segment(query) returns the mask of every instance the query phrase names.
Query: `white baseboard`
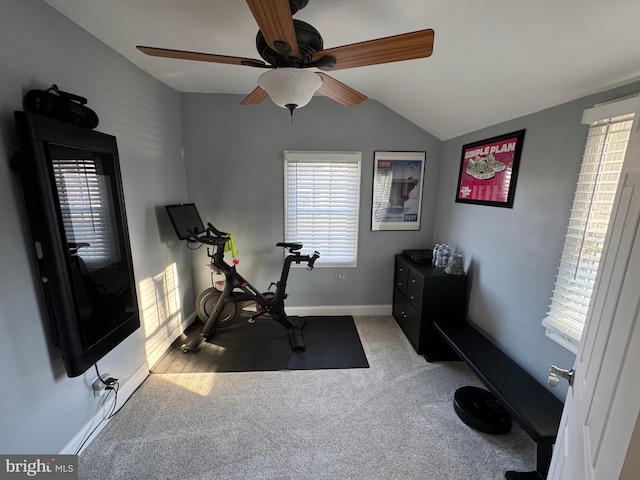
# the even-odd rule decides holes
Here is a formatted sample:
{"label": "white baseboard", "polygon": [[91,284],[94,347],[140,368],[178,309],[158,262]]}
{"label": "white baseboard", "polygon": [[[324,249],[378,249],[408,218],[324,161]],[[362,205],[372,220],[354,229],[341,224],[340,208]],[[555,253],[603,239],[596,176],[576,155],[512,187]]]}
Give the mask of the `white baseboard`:
{"label": "white baseboard", "polygon": [[310,316],[315,315],[319,316],[342,315],[363,316],[392,315],[392,305],[338,305],[336,306],[287,306],[286,311],[288,315]]}
{"label": "white baseboard", "polygon": [[183,331],[195,321],[196,317],[196,312],[194,311],[184,319],[181,323],[181,325],[183,329]]}
{"label": "white baseboard", "polygon": [[[83,442],[85,442],[79,453],[83,451],[103,428],[107,425],[109,419],[102,420],[113,407],[112,398],[108,399],[102,407],[100,407],[96,413],[63,449],[59,454],[74,454]],[[149,374],[149,365],[145,362],[133,375],[126,383],[120,385],[117,396],[117,403],[114,411],[118,411],[144,381]],[[93,428],[96,431],[92,432]],[[88,434],[90,436],[87,440]]]}
{"label": "white baseboard", "polygon": [[[150,367],[156,362],[171,344],[196,318],[196,313],[192,312],[190,315],[186,316],[174,330],[175,338],[164,338],[161,345],[157,348],[159,355],[148,357],[146,362],[141,366],[138,369],[127,382],[121,385],[118,391],[118,398],[115,411],[118,411],[144,381],[149,374]],[[86,448],[96,436],[106,425],[109,421],[109,419],[102,420],[106,414],[110,411],[113,405],[112,400],[108,399],[105,403],[64,448],[60,453],[63,454],[74,454],[87,437],[87,435],[92,435],[87,439],[80,452]],[[91,432],[95,427],[95,432]]]}

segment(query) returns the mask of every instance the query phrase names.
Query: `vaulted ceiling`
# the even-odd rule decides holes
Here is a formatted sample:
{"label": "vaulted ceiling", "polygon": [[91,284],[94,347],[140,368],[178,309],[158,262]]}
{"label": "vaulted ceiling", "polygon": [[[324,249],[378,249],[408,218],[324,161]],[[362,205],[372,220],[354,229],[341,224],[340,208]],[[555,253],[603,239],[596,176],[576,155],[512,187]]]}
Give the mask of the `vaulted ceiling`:
{"label": "vaulted ceiling", "polygon": [[[311,0],[295,17],[312,25],[322,34],[325,49],[427,28],[435,29],[434,52],[429,58],[334,71],[331,76],[382,103],[442,140],[447,139],[632,81],[640,79],[640,0],[497,0],[456,2],[449,0]],[[44,0],[55,8],[148,73],[180,92],[250,94],[263,70],[250,67],[150,57],[136,49],[136,44],[260,59],[255,46],[257,25],[246,3],[236,0]]]}

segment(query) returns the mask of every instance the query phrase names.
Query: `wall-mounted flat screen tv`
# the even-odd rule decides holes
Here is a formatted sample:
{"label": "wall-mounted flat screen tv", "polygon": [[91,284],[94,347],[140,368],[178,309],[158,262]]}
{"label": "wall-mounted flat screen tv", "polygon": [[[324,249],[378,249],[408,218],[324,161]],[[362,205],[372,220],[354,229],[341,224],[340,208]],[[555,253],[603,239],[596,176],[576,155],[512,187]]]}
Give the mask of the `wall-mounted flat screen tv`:
{"label": "wall-mounted flat screen tv", "polygon": [[53,342],[60,347],[68,376],[74,377],[83,373],[140,326],[116,139],[112,136],[38,115],[16,111],[14,115],[20,147],[19,154],[12,164],[20,176],[36,259],[50,323]]}

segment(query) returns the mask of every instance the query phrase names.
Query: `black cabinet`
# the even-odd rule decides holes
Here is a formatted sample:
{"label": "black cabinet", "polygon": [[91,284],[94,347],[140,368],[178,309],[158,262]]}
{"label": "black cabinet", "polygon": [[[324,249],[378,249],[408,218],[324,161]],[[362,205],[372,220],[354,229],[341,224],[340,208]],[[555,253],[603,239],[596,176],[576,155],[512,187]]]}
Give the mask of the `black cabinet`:
{"label": "black cabinet", "polygon": [[393,305],[393,316],[417,352],[423,355],[429,361],[457,359],[456,355],[433,328],[433,321],[459,322],[465,320],[467,277],[463,275],[457,276],[445,274],[442,269],[436,268],[429,263],[415,263],[403,255],[396,255],[395,262]]}

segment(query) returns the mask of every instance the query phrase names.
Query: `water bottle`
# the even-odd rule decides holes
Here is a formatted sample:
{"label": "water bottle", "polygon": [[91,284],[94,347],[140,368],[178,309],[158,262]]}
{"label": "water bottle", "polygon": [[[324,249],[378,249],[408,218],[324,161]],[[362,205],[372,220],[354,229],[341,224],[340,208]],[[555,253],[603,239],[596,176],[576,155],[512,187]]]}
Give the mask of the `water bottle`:
{"label": "water bottle", "polygon": [[451,256],[451,249],[449,245],[444,245],[443,249],[442,247],[443,253],[443,259],[442,268],[446,267],[448,263]]}
{"label": "water bottle", "polygon": [[438,268],[442,268],[444,265],[444,245],[441,245],[437,252],[436,257],[436,265],[434,265]]}
{"label": "water bottle", "polygon": [[441,246],[440,244],[436,244],[433,250],[432,255],[432,265],[436,266],[437,257],[437,253]]}

